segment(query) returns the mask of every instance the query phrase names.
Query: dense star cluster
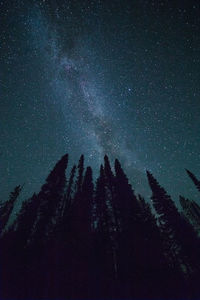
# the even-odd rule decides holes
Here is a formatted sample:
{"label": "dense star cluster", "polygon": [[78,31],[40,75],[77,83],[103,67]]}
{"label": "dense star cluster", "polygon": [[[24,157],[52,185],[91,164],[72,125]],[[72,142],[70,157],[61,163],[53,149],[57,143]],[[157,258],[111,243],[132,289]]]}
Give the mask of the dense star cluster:
{"label": "dense star cluster", "polygon": [[200,5],[198,1],[183,1],[178,4],[174,1],[132,1],[124,0],[108,1],[98,0],[94,1],[60,0],[9,1],[3,0],[0,4],[0,115],[0,155],[1,196],[3,201],[14,186],[24,183],[24,196],[38,190],[49,171],[61,155],[67,152],[71,154],[70,161],[75,162],[83,152],[88,165],[97,170],[106,153],[112,161],[117,157],[121,162],[135,189],[145,195],[150,195],[145,176],[145,169],[151,170],[176,201],[180,193],[186,197],[197,198],[197,193],[184,172],[185,167],[198,175],[200,164],[200,141],[199,136],[200,114],[199,98],[200,94],[199,81],[200,50],[199,29],[199,21]]}

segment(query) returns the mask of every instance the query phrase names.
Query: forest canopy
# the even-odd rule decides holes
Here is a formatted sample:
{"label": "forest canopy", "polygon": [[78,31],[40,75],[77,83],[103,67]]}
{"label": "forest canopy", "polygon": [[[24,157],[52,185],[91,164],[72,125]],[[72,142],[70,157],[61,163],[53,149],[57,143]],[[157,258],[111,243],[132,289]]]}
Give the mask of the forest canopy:
{"label": "forest canopy", "polygon": [[[92,168],[84,166],[84,155],[80,157],[78,164],[73,166],[67,179],[66,172],[68,165],[68,154],[65,154],[56,164],[38,193],[25,200],[14,222],[9,226],[9,219],[23,187],[19,185],[11,192],[8,200],[1,204],[0,210],[1,256],[1,299],[173,299],[197,299],[200,295],[199,283],[200,267],[200,242],[199,238],[200,228],[200,206],[195,202],[180,196],[182,211],[178,210],[174,202],[157,180],[148,170],[147,177],[152,192],[151,201],[152,206],[145,200],[143,196],[135,193],[119,161],[116,159],[112,170],[108,156],[104,156],[104,164],[100,166],[99,176],[94,183]],[[199,191],[200,182],[191,171],[185,170]]]}

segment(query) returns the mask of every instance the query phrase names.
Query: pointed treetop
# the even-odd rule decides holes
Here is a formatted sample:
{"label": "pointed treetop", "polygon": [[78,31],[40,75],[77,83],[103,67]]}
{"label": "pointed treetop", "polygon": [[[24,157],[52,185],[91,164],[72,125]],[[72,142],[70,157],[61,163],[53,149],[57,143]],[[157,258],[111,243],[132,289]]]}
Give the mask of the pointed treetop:
{"label": "pointed treetop", "polygon": [[104,160],[108,160],[108,155],[106,153],[104,156]]}
{"label": "pointed treetop", "polygon": [[58,177],[62,176],[66,169],[68,164],[68,154],[65,154],[65,155],[61,157],[61,158],[56,164],[53,169],[48,176],[46,180],[48,182],[56,181],[55,180],[55,178]]}
{"label": "pointed treetop", "polygon": [[162,186],[160,186],[158,182],[154,177],[149,171],[147,171],[147,175],[150,187],[152,191],[152,196],[151,198],[153,202],[153,205],[156,211],[160,217],[160,219],[165,219],[165,213],[175,216],[174,219],[179,216],[179,214],[178,210],[173,201]]}
{"label": "pointed treetop", "polygon": [[116,175],[121,175],[119,176],[127,177],[125,173],[122,168],[121,164],[118,159],[115,159],[115,171]]}
{"label": "pointed treetop", "polygon": [[149,183],[149,184],[151,188],[155,186],[159,186],[159,183],[158,182],[152,174],[152,173],[147,170],[146,171],[147,176]]}
{"label": "pointed treetop", "polygon": [[10,193],[9,200],[8,200],[2,204],[1,203],[0,210],[0,215],[1,219],[0,226],[0,234],[2,231],[6,226],[7,222],[8,222],[14,206],[22,189],[23,188],[19,185],[17,186],[16,186],[14,190]]}
{"label": "pointed treetop", "polygon": [[82,166],[84,163],[84,155],[83,154],[80,156],[79,163],[78,167]]}
{"label": "pointed treetop", "polygon": [[122,169],[121,165],[118,159],[115,159],[115,170],[118,169],[116,170]]}
{"label": "pointed treetop", "polygon": [[10,193],[9,200],[6,202],[10,203],[14,203],[16,199],[19,195],[23,188],[21,185],[17,185],[19,186],[16,186],[12,192]]}
{"label": "pointed treetop", "polygon": [[163,187],[162,188],[157,180],[150,171],[146,170],[146,172],[149,184],[151,188],[151,189],[157,187],[158,187],[164,191],[165,191]]}
{"label": "pointed treetop", "polygon": [[104,172],[104,168],[102,164],[100,166],[100,174]]}
{"label": "pointed treetop", "polygon": [[90,180],[92,180],[92,169],[90,166],[86,168],[85,177],[84,178],[84,182]]}
{"label": "pointed treetop", "polygon": [[86,176],[91,175],[92,175],[92,169],[89,165],[86,169],[86,175],[84,176],[88,175]]}
{"label": "pointed treetop", "polygon": [[185,169],[188,175],[191,179],[195,185],[198,190],[200,191],[200,182],[192,172],[187,169]]}
{"label": "pointed treetop", "polygon": [[166,194],[168,196],[164,188],[160,186],[158,182],[151,172],[150,172],[147,170],[146,172],[149,184],[151,189],[154,194],[154,192],[158,192],[158,191],[162,193],[162,194]]}
{"label": "pointed treetop", "polygon": [[151,172],[147,170],[146,169],[146,173],[148,177],[149,177],[153,176]]}
{"label": "pointed treetop", "polygon": [[113,177],[113,175],[110,164],[109,159],[107,155],[105,155],[104,158],[104,166],[105,174],[110,177]]}
{"label": "pointed treetop", "polygon": [[110,165],[109,159],[107,155],[105,155],[104,158],[104,164],[106,165]]}
{"label": "pointed treetop", "polygon": [[13,194],[15,193],[19,194],[23,188],[23,186],[19,185],[17,186],[16,186],[13,192],[10,193]]}

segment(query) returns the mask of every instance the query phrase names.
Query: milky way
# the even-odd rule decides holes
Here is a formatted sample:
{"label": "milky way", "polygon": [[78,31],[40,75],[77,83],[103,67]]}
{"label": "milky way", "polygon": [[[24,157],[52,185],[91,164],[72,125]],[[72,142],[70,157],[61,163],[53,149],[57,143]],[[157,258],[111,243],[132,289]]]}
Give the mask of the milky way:
{"label": "milky way", "polygon": [[200,119],[199,90],[199,18],[200,8],[196,1],[178,5],[161,1],[58,1],[37,1],[1,1],[1,6],[0,87],[1,141],[0,148],[2,163],[0,169],[2,197],[7,197],[8,192],[17,184],[25,183],[24,197],[38,189],[55,163],[64,153],[69,152],[71,164],[76,163],[82,153],[86,155],[86,163],[92,166],[96,175],[104,156],[107,152],[112,163],[116,157],[121,161],[136,191],[149,195],[145,174],[146,169],[151,170],[176,201],[179,194],[194,198],[198,197],[194,188],[184,172],[185,167],[199,175],[200,159],[199,150],[200,146],[199,131]]}
{"label": "milky way", "polygon": [[[36,10],[29,20],[31,24],[32,35],[34,35],[33,44],[41,43],[41,47],[43,51],[42,55],[47,57],[49,54],[49,64],[46,73],[51,72],[52,68],[55,72],[49,82],[58,106],[62,106],[63,113],[66,117],[66,136],[75,126],[74,137],[78,131],[77,140],[80,140],[80,144],[76,145],[80,152],[87,153],[88,158],[90,163],[97,162],[98,166],[102,161],[103,156],[108,152],[112,158],[117,157],[121,158],[125,163],[129,164],[129,158],[126,149],[127,139],[125,135],[122,141],[123,130],[115,106],[108,102],[108,95],[104,93],[106,83],[99,80],[96,75],[104,78],[103,67],[99,62],[98,67],[100,71],[96,74],[94,71],[94,64],[96,64],[96,49],[89,45],[88,36],[81,37],[81,42],[75,38],[73,42],[73,55],[69,55],[67,47],[63,47],[63,42],[66,46],[65,37],[60,38],[60,33],[56,26],[56,22],[48,24],[48,17],[43,15]],[[131,163],[136,156],[136,150],[131,150]],[[135,159],[135,164],[137,164],[137,170],[139,167],[139,161]],[[45,24],[47,24],[49,29],[47,32]],[[131,92],[131,88],[127,88],[127,92]],[[69,146],[71,150],[71,140],[69,140]],[[71,114],[73,119],[68,120]],[[40,42],[40,36],[42,36],[42,40]],[[43,27],[43,32],[40,31]]]}

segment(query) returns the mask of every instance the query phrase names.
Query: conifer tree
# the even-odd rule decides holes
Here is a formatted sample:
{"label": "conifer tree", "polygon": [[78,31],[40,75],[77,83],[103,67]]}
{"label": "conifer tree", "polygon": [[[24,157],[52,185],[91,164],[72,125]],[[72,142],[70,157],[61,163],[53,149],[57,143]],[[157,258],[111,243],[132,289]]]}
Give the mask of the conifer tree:
{"label": "conifer tree", "polygon": [[96,224],[95,227],[97,227],[97,231],[104,232],[109,232],[109,225],[108,208],[106,204],[106,183],[103,165],[101,165],[100,168],[100,174],[98,178],[96,183],[95,198],[95,212],[94,223]]}
{"label": "conifer tree", "polygon": [[199,272],[199,259],[198,257],[199,241],[195,232],[192,226],[178,211],[174,203],[171,198],[161,186],[158,183],[151,173],[147,171],[147,175],[152,192],[152,199],[154,207],[157,212],[161,230],[168,240],[168,254],[173,259],[174,263],[178,263],[180,268],[187,274],[189,275],[195,272]]}
{"label": "conifer tree", "polygon": [[36,220],[39,204],[39,199],[37,195],[33,193],[33,196],[29,199],[24,201],[15,221],[14,225],[17,236],[18,241],[18,245],[20,242],[23,247],[29,243],[29,239],[31,234],[31,232],[33,225]]}
{"label": "conifer tree", "polygon": [[90,231],[91,233],[91,215],[93,200],[93,190],[92,171],[91,167],[87,167],[85,175],[83,179],[82,184],[81,192],[79,193],[79,197],[76,198],[72,205],[72,210],[71,215],[72,213],[71,221],[73,224],[74,229],[79,236],[86,234],[87,236]]}
{"label": "conifer tree", "polygon": [[32,234],[33,238],[36,237],[40,241],[44,241],[44,237],[51,235],[52,231],[55,226],[57,218],[58,207],[63,196],[65,186],[66,182],[66,176],[65,174],[68,162],[68,154],[66,154],[58,161],[53,169],[50,173],[46,180],[46,183],[42,186],[41,190],[38,195],[39,200],[40,204],[39,205],[37,217],[34,224]]}
{"label": "conifer tree", "polygon": [[143,273],[147,272],[148,268],[147,263],[147,259],[146,246],[145,241],[147,236],[145,231],[146,225],[144,222],[142,212],[142,208],[137,199],[125,173],[121,166],[120,162],[116,158],[115,163],[115,190],[116,194],[115,199],[115,205],[120,225],[120,233],[117,238],[119,246],[117,252],[119,268],[119,277],[124,280],[129,284],[130,288],[129,290],[130,294],[127,294],[126,297],[130,297],[132,293],[137,297],[144,292],[143,288],[140,286],[143,284],[147,286],[148,281],[146,282],[141,277]]}
{"label": "conifer tree", "polygon": [[92,216],[93,194],[94,187],[93,184],[92,171],[91,167],[87,167],[85,175],[83,179],[82,189],[81,196],[75,207],[76,211],[75,213],[76,217],[75,225],[76,227],[76,234],[80,242],[80,249],[83,248],[83,253],[84,251],[88,252],[90,247],[91,241],[91,236],[92,228],[91,224]]}
{"label": "conifer tree", "polygon": [[140,208],[138,202],[138,201],[131,186],[128,181],[128,179],[121,166],[120,162],[116,159],[115,162],[115,188],[116,190],[115,205],[119,222],[121,225],[121,229],[124,231],[130,230],[132,226],[129,222],[133,222],[133,219],[135,219],[135,222],[139,221]]}
{"label": "conifer tree", "polygon": [[188,175],[191,179],[195,185],[199,192],[200,190],[200,182],[192,172],[186,169],[186,171]]}
{"label": "conifer tree", "polygon": [[99,295],[103,298],[106,296],[108,297],[109,290],[111,286],[115,276],[115,267],[113,243],[113,222],[111,213],[110,202],[108,198],[107,183],[105,172],[103,165],[100,165],[100,174],[96,182],[96,186],[94,200],[94,233],[95,265],[95,271],[98,281],[94,285],[97,290]]}
{"label": "conifer tree", "polygon": [[[5,227],[21,190],[21,186],[16,187],[9,199],[0,209],[0,222],[3,233],[0,237],[1,262],[0,275],[2,282],[0,298],[5,299],[130,299],[198,299],[200,294],[199,283],[200,272],[199,239],[194,229],[200,228],[200,206],[195,202],[180,196],[180,202],[184,213],[179,212],[173,200],[159,184],[151,173],[147,171],[147,176],[152,192],[152,200],[156,215],[152,213],[151,207],[140,194],[137,197],[119,161],[116,158],[113,173],[107,154],[104,158],[104,166],[101,164],[99,176],[94,187],[91,167],[87,167],[84,173],[84,155],[80,157],[77,177],[75,181],[76,166],[72,167],[68,181],[65,174],[68,162],[67,153],[58,162],[47,178],[39,193],[24,202],[13,225],[5,232]],[[199,181],[188,169],[187,173],[200,191]]]}
{"label": "conifer tree", "polygon": [[[82,186],[83,182],[84,162],[84,157],[85,156],[81,155],[78,165],[78,173],[77,178],[75,184],[75,189],[74,196],[71,202],[70,209],[68,215],[68,220],[66,220],[68,224],[68,233],[75,241],[75,237],[78,231],[80,230],[76,227],[79,227],[80,223],[78,219],[79,211],[78,213],[79,208],[82,204]],[[73,177],[71,178],[74,178],[74,176],[75,169],[74,169],[71,174]]]}
{"label": "conifer tree", "polygon": [[[76,273],[73,263],[76,259],[76,253],[78,245],[74,241],[74,229],[72,225],[73,219],[72,213],[74,190],[74,179],[76,171],[76,165],[74,165],[71,170],[69,179],[66,186],[63,191],[63,195],[61,198],[61,202],[62,204],[58,219],[54,231],[54,241],[53,250],[49,257],[49,262],[53,261],[54,265],[51,271],[52,275],[56,271],[59,276],[55,275],[53,276],[54,280],[51,282],[52,279],[50,276],[51,288],[49,290],[49,294],[45,297],[50,297],[54,294],[56,298],[58,297],[63,299],[64,298],[71,293],[74,288],[72,283],[68,284],[71,286],[66,289],[66,284],[71,281],[73,277],[72,274]],[[52,245],[49,246],[52,248]]]}
{"label": "conifer tree", "polygon": [[64,220],[66,217],[72,202],[73,192],[73,186],[74,180],[76,169],[76,165],[74,165],[71,170],[70,175],[69,181],[68,184],[66,191],[64,195],[62,211],[63,212],[61,214]]}
{"label": "conifer tree", "polygon": [[115,178],[113,173],[111,169],[110,163],[107,155],[105,155],[104,158],[104,168],[106,192],[106,200],[110,217],[110,229],[113,233],[116,232],[120,231],[120,221],[119,219],[117,206],[116,199],[116,193],[115,189],[116,187],[115,182]]}
{"label": "conifer tree", "polygon": [[83,179],[84,165],[84,155],[81,155],[80,160],[79,158],[78,169],[78,175],[76,183],[75,192],[75,198],[77,195],[78,197],[81,192]]}
{"label": "conifer tree", "polygon": [[59,209],[62,201],[66,184],[66,170],[68,163],[68,154],[65,154],[57,163],[46,179],[46,183],[42,186],[41,190],[37,196],[39,204],[38,206],[37,213],[31,232],[29,244],[29,248],[31,249],[31,261],[36,262],[35,264],[30,263],[33,271],[32,278],[33,284],[35,287],[33,297],[36,299],[40,297],[49,298],[58,290],[58,278],[55,276],[60,266],[59,249],[60,251],[60,235],[57,235],[57,225],[59,218],[58,212],[60,213]]}
{"label": "conifer tree", "polygon": [[104,170],[106,181],[107,186],[109,189],[112,197],[114,197],[114,187],[115,185],[114,180],[115,182],[114,178],[114,175],[111,169],[111,168],[108,156],[106,154],[104,157]]}
{"label": "conifer tree", "polygon": [[9,219],[10,216],[13,210],[13,208],[15,204],[16,200],[19,196],[21,192],[22,188],[20,185],[15,187],[14,191],[11,192],[9,198],[9,200],[2,204],[1,203],[0,212],[0,235],[5,228],[7,223],[8,223]]}
{"label": "conifer tree", "polygon": [[179,199],[181,206],[183,210],[184,215],[187,217],[190,222],[194,227],[199,234],[200,234],[200,208],[198,204],[194,201],[188,200],[190,199],[185,199],[184,197],[180,196]]}
{"label": "conifer tree", "polygon": [[[68,227],[66,231],[66,246],[66,250],[68,258],[67,263],[69,270],[72,274],[68,274],[68,278],[71,277],[71,287],[75,292],[77,298],[83,297],[88,299],[88,294],[90,281],[91,267],[91,252],[92,234],[91,219],[93,199],[93,186],[92,171],[91,167],[87,167],[84,177],[82,179],[82,171],[78,173],[78,178],[77,182],[81,183],[78,188],[73,202],[70,208],[68,216]],[[83,170],[83,159],[80,165],[79,170]]]}
{"label": "conifer tree", "polygon": [[91,211],[93,203],[94,184],[93,183],[92,171],[91,167],[87,167],[85,175],[83,181],[82,189],[83,207],[83,211],[86,211],[83,213],[85,216],[86,220],[85,220],[88,225],[88,229],[91,228]]}
{"label": "conifer tree", "polygon": [[143,282],[146,287],[145,292],[147,293],[144,295],[147,299],[151,294],[156,298],[161,298],[163,294],[167,295],[169,288],[166,283],[166,279],[167,273],[170,279],[170,271],[167,260],[163,254],[164,250],[163,239],[159,228],[157,225],[156,219],[151,210],[150,206],[141,195],[138,195],[138,201],[141,208],[141,224],[142,228],[141,233],[142,237],[141,254],[143,254],[142,260],[144,277]]}

